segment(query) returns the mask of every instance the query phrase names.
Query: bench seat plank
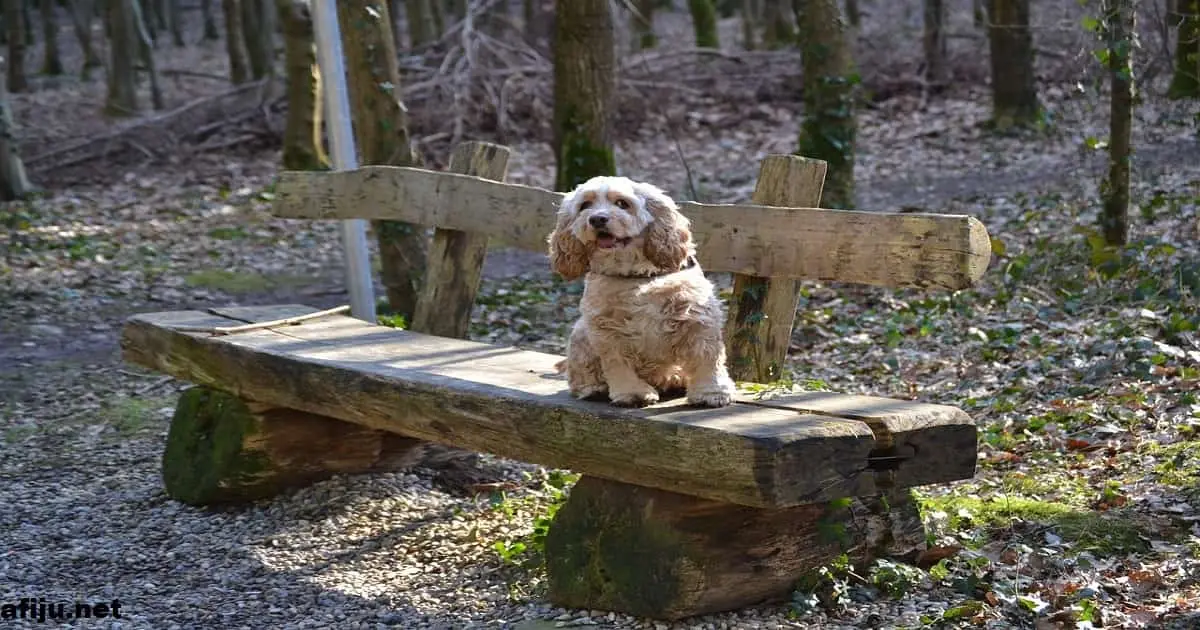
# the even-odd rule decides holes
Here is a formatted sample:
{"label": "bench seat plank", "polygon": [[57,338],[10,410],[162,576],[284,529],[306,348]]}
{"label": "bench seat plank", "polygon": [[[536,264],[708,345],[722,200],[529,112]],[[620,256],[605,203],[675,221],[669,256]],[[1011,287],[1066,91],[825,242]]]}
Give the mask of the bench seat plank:
{"label": "bench seat plank", "polygon": [[[227,308],[212,312],[182,311],[132,316],[123,331],[122,346],[127,360],[177,377],[228,391],[248,400],[313,413],[449,445],[629,483],[753,507],[780,508],[872,492],[875,472],[868,470],[867,455],[879,448],[876,434],[861,420],[742,402],[723,409],[694,409],[678,399],[643,409],[620,409],[603,402],[578,401],[568,396],[563,379],[553,370],[559,356],[374,326],[350,317],[332,316],[291,326],[216,336],[174,329],[223,326],[288,317],[316,311],[308,306],[288,305],[277,307]],[[943,472],[937,479],[970,477],[971,471]]]}

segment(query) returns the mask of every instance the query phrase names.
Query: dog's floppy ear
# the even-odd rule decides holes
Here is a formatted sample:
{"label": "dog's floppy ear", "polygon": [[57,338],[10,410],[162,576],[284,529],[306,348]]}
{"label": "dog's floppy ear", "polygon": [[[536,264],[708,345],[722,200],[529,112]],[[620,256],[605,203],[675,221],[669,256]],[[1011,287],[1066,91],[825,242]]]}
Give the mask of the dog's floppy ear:
{"label": "dog's floppy ear", "polygon": [[562,200],[555,229],[549,236],[549,256],[552,270],[568,281],[579,278],[588,271],[588,247],[574,235],[571,229],[571,225],[578,195],[578,188]]}
{"label": "dog's floppy ear", "polygon": [[652,222],[644,232],[644,253],[647,259],[658,268],[666,270],[678,269],[690,255],[694,253],[689,220],[679,212],[676,203],[660,189],[646,183],[639,183],[634,186],[636,192],[653,218]]}

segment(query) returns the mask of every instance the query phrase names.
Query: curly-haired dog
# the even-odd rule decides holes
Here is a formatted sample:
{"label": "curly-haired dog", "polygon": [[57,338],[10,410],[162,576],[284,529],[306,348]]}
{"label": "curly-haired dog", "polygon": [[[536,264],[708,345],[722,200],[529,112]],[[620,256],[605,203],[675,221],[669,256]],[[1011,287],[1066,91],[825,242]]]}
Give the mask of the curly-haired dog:
{"label": "curly-haired dog", "polygon": [[588,180],[565,197],[558,212],[556,228],[549,238],[551,268],[568,281],[586,275],[579,317],[569,337],[565,365],[570,392],[579,399],[607,393],[613,405],[640,406],[658,402],[660,392],[686,388],[688,402],[718,408],[731,403],[736,388],[725,367],[726,354],[722,336],[725,313],[713,287],[698,265],[688,219],[680,214],[674,201],[657,187],[620,177],[598,177]]}

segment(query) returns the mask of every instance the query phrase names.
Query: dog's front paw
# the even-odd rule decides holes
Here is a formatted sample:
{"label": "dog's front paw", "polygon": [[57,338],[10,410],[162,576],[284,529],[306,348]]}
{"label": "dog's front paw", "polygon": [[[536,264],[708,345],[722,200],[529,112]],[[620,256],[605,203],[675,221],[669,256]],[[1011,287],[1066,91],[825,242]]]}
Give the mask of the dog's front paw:
{"label": "dog's front paw", "polygon": [[659,394],[652,388],[648,388],[644,390],[625,392],[610,392],[610,400],[613,405],[623,407],[641,407],[653,404],[659,401]]}
{"label": "dog's front paw", "polygon": [[608,388],[606,384],[591,384],[587,385],[575,386],[570,388],[571,395],[578,399],[584,400],[599,397],[608,393]]}
{"label": "dog's front paw", "polygon": [[722,379],[715,382],[706,384],[701,387],[697,387],[688,392],[687,400],[690,404],[712,407],[723,407],[731,404],[736,393],[736,387],[731,379]]}

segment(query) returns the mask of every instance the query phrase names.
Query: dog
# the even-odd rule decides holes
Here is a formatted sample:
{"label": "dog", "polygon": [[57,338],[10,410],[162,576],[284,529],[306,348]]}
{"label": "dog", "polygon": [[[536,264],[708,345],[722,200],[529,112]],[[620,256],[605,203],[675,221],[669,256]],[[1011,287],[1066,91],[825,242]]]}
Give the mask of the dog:
{"label": "dog", "polygon": [[621,177],[603,176],[591,178],[566,195],[559,208],[554,231],[548,237],[551,269],[566,281],[586,276],[579,316],[568,338],[565,367],[570,394],[582,400],[606,395],[617,406],[638,407],[656,403],[662,394],[685,389],[688,403],[710,407],[725,407],[732,402],[737,390],[727,371],[723,332],[725,309],[698,263],[689,220],[680,213],[675,202],[658,187]]}

